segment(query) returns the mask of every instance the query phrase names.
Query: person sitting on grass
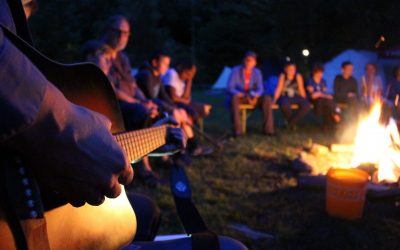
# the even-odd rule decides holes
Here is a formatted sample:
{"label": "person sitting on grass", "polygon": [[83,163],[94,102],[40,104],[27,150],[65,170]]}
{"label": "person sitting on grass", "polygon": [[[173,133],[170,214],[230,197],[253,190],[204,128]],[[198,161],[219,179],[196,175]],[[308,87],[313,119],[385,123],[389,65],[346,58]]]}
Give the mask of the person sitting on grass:
{"label": "person sitting on grass", "polygon": [[256,67],[257,63],[257,56],[254,52],[250,51],[244,55],[243,63],[233,68],[230,77],[229,77],[227,89],[233,125],[233,136],[238,138],[242,133],[242,126],[240,116],[240,110],[239,108],[240,104],[249,104],[253,106],[261,105],[263,113],[263,133],[270,136],[274,135],[273,126],[272,103],[272,98],[268,96],[263,96],[264,92],[262,74],[260,70]]}
{"label": "person sitting on grass", "polygon": [[212,148],[200,145],[196,141],[192,126],[193,125],[193,121],[184,109],[177,107],[177,106],[170,97],[161,81],[161,76],[165,74],[168,71],[171,59],[170,56],[162,52],[157,52],[147,61],[141,66],[136,76],[137,83],[147,98],[155,102],[160,107],[162,111],[173,114],[173,115],[184,131],[188,139],[188,149],[192,156],[199,156],[211,154],[214,150]]}
{"label": "person sitting on grass", "polygon": [[323,130],[326,131],[333,128],[336,123],[340,122],[340,118],[339,114],[335,110],[335,104],[333,100],[333,96],[327,93],[327,88],[326,81],[323,79],[324,67],[320,64],[313,65],[311,78],[307,81],[307,89],[310,99],[314,106],[314,111],[317,117],[322,120],[323,126]]}
{"label": "person sitting on grass", "polygon": [[359,96],[359,93],[357,81],[353,76],[353,72],[354,68],[353,64],[349,61],[346,61],[341,64],[342,73],[337,75],[334,80],[334,100],[339,103],[347,104],[350,112],[354,118],[357,115],[359,102],[358,100]]}
{"label": "person sitting on grass", "polygon": [[361,86],[363,101],[367,104],[371,104],[375,99],[379,99],[382,98],[383,90],[383,83],[381,78],[378,74],[378,66],[374,63],[368,63],[365,67],[365,74],[361,79]]}
{"label": "person sitting on grass", "polygon": [[[277,87],[274,96],[273,103],[278,103],[283,114],[287,122],[288,129],[294,129],[298,121],[306,115],[310,109],[310,104],[306,97],[306,91],[304,85],[304,81],[302,75],[299,73],[297,73],[297,68],[295,62],[288,62],[284,67],[284,72],[280,74]],[[298,111],[294,114],[292,114],[291,107],[292,104],[297,104],[299,107]]]}
{"label": "person sitting on grass", "polygon": [[212,107],[211,105],[195,101],[192,99],[191,94],[193,79],[195,75],[197,70],[196,66],[193,62],[189,61],[181,61],[183,62],[178,62],[176,68],[170,68],[164,76],[163,74],[162,81],[167,89],[167,91],[175,104],[180,108],[185,109],[187,113],[191,116],[193,120],[197,122],[199,118],[204,118],[208,116]]}

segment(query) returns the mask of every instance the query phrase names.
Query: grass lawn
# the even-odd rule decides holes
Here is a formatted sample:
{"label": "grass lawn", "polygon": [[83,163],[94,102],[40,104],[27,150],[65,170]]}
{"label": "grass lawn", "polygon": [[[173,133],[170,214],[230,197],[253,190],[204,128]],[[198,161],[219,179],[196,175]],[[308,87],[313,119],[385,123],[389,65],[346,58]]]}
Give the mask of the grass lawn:
{"label": "grass lawn", "polygon": [[[191,182],[195,203],[209,227],[219,234],[231,236],[240,240],[251,249],[400,249],[400,214],[393,201],[367,200],[364,216],[360,221],[347,221],[329,217],[325,212],[325,197],[323,191],[300,190],[296,188],[296,178],[290,167],[290,162],[295,156],[293,148],[300,147],[312,141],[327,145],[336,141],[337,136],[333,134],[324,134],[319,130],[310,114],[305,124],[300,124],[297,131],[291,132],[277,128],[279,136],[274,138],[265,137],[261,133],[261,113],[257,110],[250,118],[248,124],[248,135],[226,143],[223,150],[205,158],[196,158],[187,170]],[[156,200],[161,208],[163,218],[159,234],[174,234],[184,232],[178,219],[168,185],[163,185],[155,189],[146,188],[137,181],[130,189],[147,194]],[[195,98],[200,101],[206,101],[214,105],[213,113],[205,122],[205,130],[215,138],[219,138],[230,132],[229,112],[224,107],[224,95],[208,95],[204,93],[196,93]],[[227,226],[233,223],[244,224],[254,230],[272,234],[275,239],[263,239],[253,240]],[[276,125],[283,124],[280,112],[276,111]],[[156,169],[161,176],[168,177],[168,170]]]}

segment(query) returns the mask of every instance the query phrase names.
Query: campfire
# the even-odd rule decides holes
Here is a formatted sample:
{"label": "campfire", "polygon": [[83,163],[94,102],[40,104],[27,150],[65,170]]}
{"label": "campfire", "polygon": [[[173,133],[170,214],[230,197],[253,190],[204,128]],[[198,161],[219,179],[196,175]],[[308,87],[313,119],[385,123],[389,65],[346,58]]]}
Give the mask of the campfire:
{"label": "campfire", "polygon": [[399,144],[400,146],[400,138],[396,122],[393,118],[389,117],[388,119],[382,118],[382,102],[378,100],[373,104],[371,111],[367,116],[362,118],[358,126],[357,132],[355,137],[354,144],[353,156],[351,164],[352,167],[357,167],[368,164],[372,164],[378,169],[373,180],[377,182],[382,182],[393,183],[397,182],[399,177],[400,157]]}
{"label": "campfire", "polygon": [[370,175],[370,184],[368,184],[369,191],[386,191],[391,190],[390,194],[399,195],[398,181],[400,176],[400,137],[396,122],[390,115],[389,108],[380,100],[376,100],[373,104],[368,112],[360,117],[359,121],[352,133],[345,132],[342,139],[348,143],[342,144],[334,144],[329,147],[316,144],[312,144],[308,149],[301,152],[299,158],[294,162],[308,170],[309,174],[299,177],[299,186],[306,186],[310,187],[321,186],[325,187],[326,175],[330,168],[340,168],[345,169],[358,168],[367,171]]}

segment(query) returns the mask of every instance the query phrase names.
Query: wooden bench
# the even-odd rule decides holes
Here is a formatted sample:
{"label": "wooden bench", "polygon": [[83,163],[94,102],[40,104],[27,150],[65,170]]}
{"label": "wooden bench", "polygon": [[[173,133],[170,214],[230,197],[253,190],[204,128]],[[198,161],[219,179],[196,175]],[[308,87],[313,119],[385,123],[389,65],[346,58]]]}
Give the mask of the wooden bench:
{"label": "wooden bench", "polygon": [[[247,120],[251,113],[248,112],[249,109],[250,111],[255,109],[255,106],[248,104],[240,104],[239,109],[240,109],[241,117],[242,133],[245,134],[247,130]],[[347,108],[347,104],[343,103],[338,103],[337,106],[342,109],[346,109]],[[299,109],[299,105],[295,104],[292,104],[290,108],[294,110]],[[274,104],[272,107],[273,110],[275,110],[279,109],[279,105],[278,104]],[[313,108],[313,105],[311,105],[311,108]]]}

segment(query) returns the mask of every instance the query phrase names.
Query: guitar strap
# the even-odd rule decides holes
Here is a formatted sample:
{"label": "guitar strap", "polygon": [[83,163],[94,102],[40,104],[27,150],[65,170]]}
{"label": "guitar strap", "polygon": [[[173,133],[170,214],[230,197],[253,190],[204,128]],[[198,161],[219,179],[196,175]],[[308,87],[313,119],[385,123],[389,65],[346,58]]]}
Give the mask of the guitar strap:
{"label": "guitar strap", "polygon": [[4,162],[1,162],[0,173],[1,180],[0,191],[0,208],[4,211],[6,219],[10,228],[12,234],[14,238],[14,241],[18,250],[24,250],[28,248],[24,233],[17,216],[17,213],[12,204],[10,196],[5,183],[7,176],[6,170],[4,166]]}
{"label": "guitar strap", "polygon": [[220,250],[218,236],[213,232],[209,230],[197,209],[196,208],[192,200],[192,194],[189,182],[186,174],[184,168],[176,164],[172,167],[170,177],[170,186],[174,199],[177,210],[178,215],[185,230],[188,235],[191,235],[192,241],[192,250],[200,250],[204,249],[211,250]]}

